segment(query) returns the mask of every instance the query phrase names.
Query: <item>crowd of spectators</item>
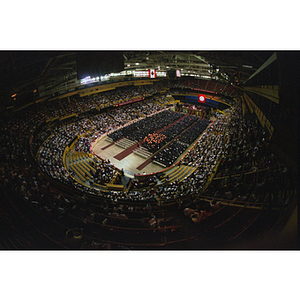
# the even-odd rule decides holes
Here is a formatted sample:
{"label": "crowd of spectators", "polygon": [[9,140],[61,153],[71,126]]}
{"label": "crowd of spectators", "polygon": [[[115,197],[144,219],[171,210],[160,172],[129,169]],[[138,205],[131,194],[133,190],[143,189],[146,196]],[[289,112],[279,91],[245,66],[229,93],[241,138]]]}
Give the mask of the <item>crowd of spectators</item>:
{"label": "crowd of spectators", "polygon": [[255,164],[259,169],[266,165],[267,159],[268,139],[266,131],[260,126],[255,123],[254,120],[246,120],[242,118],[241,108],[239,108],[233,116],[232,121],[229,128],[230,132],[230,139],[225,150],[225,156],[220,164],[219,173],[225,172],[227,174],[233,173],[239,171],[249,171]]}
{"label": "crowd of spectators", "polygon": [[188,195],[192,192],[189,186],[186,182],[180,182],[174,181],[176,182],[171,182],[165,185],[158,187],[156,193],[157,193],[157,197],[161,199],[161,201],[165,204],[176,201],[178,199],[186,195]]}
{"label": "crowd of spectators", "polygon": [[88,98],[82,97],[77,99],[77,103],[80,108],[80,109],[82,112],[87,111],[94,109],[98,108],[97,107],[96,103],[93,101],[93,97]]}
{"label": "crowd of spectators", "polygon": [[196,106],[193,104],[185,103],[184,105],[180,105],[176,110],[187,114],[197,115],[201,118],[203,119],[207,119],[209,118],[208,116],[210,112],[210,108],[199,104]]}
{"label": "crowd of spectators", "polygon": [[152,96],[151,98],[147,99],[147,101],[146,102],[142,102],[136,103],[136,109],[137,109],[140,116],[145,117],[150,115],[161,110],[165,105],[161,105],[156,102]]}
{"label": "crowd of spectators", "polygon": [[[89,145],[93,138],[100,134],[99,132],[95,134],[95,125],[98,125],[100,130],[101,134],[120,125],[118,121],[111,122],[114,120],[105,114],[99,114],[86,119],[82,118],[79,123],[77,121],[77,128],[74,124],[76,123],[66,125],[65,129],[61,128],[59,134],[55,133],[54,137],[62,134],[65,139],[59,142],[62,147],[61,149],[57,148],[53,153],[56,154],[50,160],[46,168],[44,162],[45,157],[39,157],[43,168],[47,169],[46,172],[50,175],[54,175],[54,177],[64,182],[70,182],[70,178],[65,175],[65,170],[62,164],[62,159],[59,158],[63,152],[62,150],[74,136],[79,136],[91,130],[90,136],[81,136],[75,144],[77,151],[89,152]],[[157,122],[146,122],[145,128],[152,131],[153,125],[159,128],[159,123],[163,122],[165,125],[185,115],[177,113],[167,111],[163,111],[161,113],[169,117],[158,118],[158,114],[155,114],[147,118],[141,120],[146,120],[152,117],[156,117]],[[114,173],[111,166],[106,173],[110,175],[106,177],[107,178],[103,178],[103,171],[101,176],[98,175],[95,182],[100,183],[108,183],[110,176]],[[45,156],[46,150],[47,148],[49,159],[51,150],[47,147],[53,142],[49,137],[49,141],[40,149],[40,153]],[[123,111],[121,116],[124,116],[124,121],[121,125],[125,123],[132,119],[131,114],[132,110],[128,110],[128,115],[125,115]],[[187,127],[191,122],[199,119],[195,116],[188,116],[185,123]],[[184,148],[182,143],[176,142],[177,156],[185,150],[177,150],[178,147]],[[112,116],[118,116],[119,110],[118,109],[111,112]],[[165,151],[167,157],[171,153],[175,153],[175,151]],[[57,138],[54,141],[55,148],[58,145]],[[172,163],[176,157],[169,161],[168,165]],[[86,192],[87,187],[80,187]],[[179,129],[182,130],[182,126],[178,126]],[[51,165],[55,165],[52,169]],[[102,165],[102,170],[105,170]],[[173,143],[169,146],[172,147]],[[133,132],[131,129],[129,132]],[[136,122],[135,124],[140,122]],[[175,140],[174,145],[175,147]]]}
{"label": "crowd of spectators", "polygon": [[123,102],[123,97],[120,95],[119,94],[117,90],[110,90],[105,92],[105,96],[108,98],[111,103],[116,104],[120,102]]}
{"label": "crowd of spectators", "polygon": [[[63,211],[59,205],[58,205],[55,193],[52,193],[50,189],[50,182],[44,178],[39,170],[34,166],[34,162],[30,157],[30,151],[28,144],[32,129],[37,127],[40,121],[34,114],[29,112],[15,115],[2,115],[1,121],[1,127],[2,131],[0,137],[3,146],[0,150],[1,156],[1,182],[6,192],[13,191],[19,193],[23,200],[34,206],[38,211],[47,215],[51,214],[53,209],[50,207],[57,205],[56,208],[57,216]],[[11,202],[14,198],[10,198]]]}
{"label": "crowd of spectators", "polygon": [[186,204],[185,203],[185,208],[183,209],[183,213],[185,217],[189,218],[192,222],[196,224],[201,222],[208,218],[211,214],[219,209],[220,209],[220,202],[218,202],[214,199],[209,203],[203,200],[196,199]]}
{"label": "crowd of spectators", "polygon": [[190,115],[187,115],[181,114],[182,117],[176,122],[172,124],[171,124],[161,131],[158,132],[166,137],[158,142],[153,143],[151,139],[148,143],[148,141],[144,140],[141,145],[149,150],[153,154],[166,145],[166,144],[174,139],[182,132],[198,120],[198,117]]}
{"label": "crowd of spectators", "polygon": [[[171,93],[176,94],[190,94],[192,90],[192,92],[197,92],[197,89],[214,92],[223,95],[222,101],[229,104],[233,106],[235,105],[234,97],[238,98],[239,94],[236,91],[232,85],[227,84],[215,81],[199,79],[182,78],[182,80],[178,81],[172,81],[169,87]],[[214,95],[210,96],[214,98]]]}
{"label": "crowd of spectators", "polygon": [[157,183],[157,180],[155,175],[148,175],[146,176],[139,176],[138,178],[134,178],[131,182],[131,189],[136,189],[145,188]]}
{"label": "crowd of spectators", "polygon": [[227,83],[223,83],[221,82],[208,80],[200,79],[182,78],[182,80],[180,81],[175,81],[171,82],[170,88],[178,88],[182,89],[186,88],[191,89],[197,89],[208,90],[219,93],[225,96],[228,96],[235,97],[237,94],[233,86]]}
{"label": "crowd of spectators", "polygon": [[[85,114],[85,117],[77,117],[75,119],[66,119],[56,124],[49,123],[45,126],[45,130],[40,131],[37,135],[32,144],[36,153],[39,147],[36,159],[40,166],[42,171],[54,178],[62,182],[70,184],[72,182],[71,177],[76,175],[72,169],[66,170],[63,164],[63,153],[69,143],[75,139],[75,151],[80,152],[90,153],[90,146],[92,141],[102,134],[119,126],[128,122],[136,117],[136,107],[143,111],[143,107],[151,108],[151,102],[149,105],[141,103],[134,103],[126,111],[119,109],[112,111],[110,116],[104,113],[100,114]],[[108,183],[116,173],[113,166],[108,163],[101,161],[95,174],[92,174],[95,183],[102,184]],[[41,147],[39,144],[45,140]],[[154,111],[157,107],[153,105]]]}
{"label": "crowd of spectators", "polygon": [[196,138],[200,136],[210,123],[210,121],[206,119],[198,119],[194,124],[183,133],[179,135],[178,140],[183,143],[190,145],[191,143],[195,141]]}
{"label": "crowd of spectators", "polygon": [[124,137],[129,138],[133,140],[140,141],[146,137],[147,135],[152,133],[164,127],[178,119],[184,115],[172,112],[168,110],[164,110],[156,114],[153,114],[145,118],[143,118],[135,122],[121,128],[107,135],[115,141],[120,139]]}
{"label": "crowd of spectators", "polygon": [[52,177],[61,181],[69,183],[70,179],[68,170],[67,172],[63,163],[63,154],[66,148],[71,141],[81,133],[84,129],[81,125],[85,125],[85,122],[79,122],[77,123],[67,124],[67,125],[57,128],[53,133],[43,144],[40,148],[37,154],[36,159],[42,171],[43,171]]}
{"label": "crowd of spectators", "polygon": [[108,132],[116,128],[116,127],[120,125],[112,119],[109,115],[105,113],[101,113],[101,114],[94,115],[89,117],[90,120],[100,134],[105,134],[103,133]]}
{"label": "crowd of spectators", "polygon": [[77,98],[79,97],[73,96],[67,98],[59,100],[61,104],[66,112],[67,115],[78,114],[82,112],[79,105],[78,106]]}
{"label": "crowd of spectators", "polygon": [[187,145],[176,140],[174,140],[160,151],[156,154],[153,157],[153,161],[159,163],[165,167],[168,167],[172,165],[182,153],[186,150],[188,146]]}
{"label": "crowd of spectators", "polygon": [[[104,199],[103,208],[107,214],[117,210],[118,217],[123,213],[127,218],[130,212],[151,210],[151,206],[156,205],[159,199],[163,202],[174,201],[180,197],[200,192],[222,157],[217,174],[217,178],[202,194],[234,201],[249,201],[271,205],[275,203],[287,205],[293,197],[293,188],[292,179],[288,171],[268,149],[268,140],[266,132],[252,120],[243,120],[240,107],[225,115],[220,115],[202,136],[193,149],[189,151],[182,163],[196,168],[192,175],[181,182],[168,183],[164,185],[151,187],[151,183],[156,183],[154,178],[146,178],[132,188],[129,192],[119,191],[112,191],[105,193],[96,189],[80,185],[71,178],[72,173],[66,171],[63,164],[63,152],[70,141],[79,136],[77,151],[90,151],[88,145],[95,136],[116,128],[136,118],[138,112],[129,110],[127,114],[119,108],[111,112],[111,117],[106,113],[56,122],[44,122],[53,118],[62,117],[75,112],[78,113],[90,107],[87,103],[81,106],[77,106],[79,102],[71,97],[69,101],[54,101],[34,104],[28,109],[13,113],[8,112],[2,113],[0,121],[0,183],[7,197],[16,205],[23,200],[46,218],[50,218],[71,229],[72,222],[70,216],[79,214],[83,209],[86,218],[92,215],[97,222],[97,215],[87,211],[88,201],[84,198],[94,193]],[[110,163],[96,160],[93,165],[96,169],[95,178],[99,178],[99,182],[109,182],[116,175],[114,167]],[[56,186],[57,180],[68,186],[70,192],[74,186],[74,193],[67,194]],[[258,170],[266,168],[262,175],[249,176],[245,173],[253,171],[255,166]],[[35,164],[30,152],[37,154],[36,158],[39,168]],[[9,191],[20,196],[16,202]],[[118,99],[118,95],[111,93],[110,97]],[[159,108],[154,103],[153,113]],[[73,239],[72,233],[68,233],[68,238]],[[196,214],[193,221],[200,219]],[[160,90],[152,86],[153,91]],[[41,129],[35,134],[35,128]],[[75,193],[77,189],[84,193]],[[146,110],[148,114],[149,105],[147,104]],[[81,236],[86,235],[80,231]],[[171,124],[168,119],[166,124]],[[169,113],[173,116],[177,113]]]}
{"label": "crowd of spectators", "polygon": [[181,163],[196,168],[192,175],[187,179],[191,185],[191,189],[195,191],[201,191],[208,179],[217,163],[223,155],[223,151],[225,147],[227,139],[226,128],[230,120],[230,115],[226,116],[222,115],[211,125],[201,137],[193,149],[189,151]]}
{"label": "crowd of spectators", "polygon": [[114,109],[113,111],[109,112],[109,114],[114,120],[116,122],[121,126],[127,124],[127,123],[136,119],[140,117],[139,116],[135,110],[131,107],[126,107],[127,109],[125,112],[124,108],[120,107],[121,108]]}
{"label": "crowd of spectators", "polygon": [[81,136],[75,143],[75,149],[73,149],[77,152],[81,152],[90,153],[90,146],[92,141],[91,137],[83,136]]}
{"label": "crowd of spectators", "polygon": [[58,101],[47,101],[43,103],[43,108],[47,111],[47,115],[51,118],[56,118],[63,117],[65,114],[65,112],[60,102]]}
{"label": "crowd of spectators", "polygon": [[92,165],[97,168],[95,174],[93,174],[94,182],[100,184],[106,184],[110,182],[118,173],[118,171],[111,165],[109,161],[102,161],[102,160]]}
{"label": "crowd of spectators", "polygon": [[[229,125],[229,129],[230,135],[221,161],[215,179],[206,191],[206,195],[222,198],[230,200],[257,203],[263,203],[269,205],[278,203],[282,205],[287,205],[291,199],[292,195],[291,180],[286,168],[282,167],[275,155],[269,151],[269,139],[264,129],[253,120],[242,118],[241,107],[235,111],[232,121]],[[283,190],[287,191],[284,196]]]}
{"label": "crowd of spectators", "polygon": [[114,203],[123,202],[135,204],[148,203],[157,204],[157,200],[156,193],[155,189],[144,188],[138,191],[136,190],[131,190],[126,193],[127,192],[121,191],[111,191],[107,194],[107,198]]}
{"label": "crowd of spectators", "polygon": [[98,93],[100,94],[95,94],[91,96],[88,96],[88,98],[92,98],[93,100],[100,109],[104,109],[103,108],[111,106],[112,104],[108,98],[106,97],[105,93]]}
{"label": "crowd of spectators", "polygon": [[161,133],[151,133],[153,134],[149,134],[144,138],[143,143],[144,143],[153,148],[157,144],[161,144],[164,139],[165,141],[166,137],[167,136]]}

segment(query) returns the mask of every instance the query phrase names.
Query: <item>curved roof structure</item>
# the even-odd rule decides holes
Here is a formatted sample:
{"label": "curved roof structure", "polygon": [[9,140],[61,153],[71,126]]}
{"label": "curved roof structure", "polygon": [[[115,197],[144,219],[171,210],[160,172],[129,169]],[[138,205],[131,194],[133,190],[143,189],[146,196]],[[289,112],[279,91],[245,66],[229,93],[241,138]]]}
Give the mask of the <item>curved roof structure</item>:
{"label": "curved roof structure", "polygon": [[[237,84],[241,84],[245,82],[267,62],[274,55],[274,51],[118,51],[118,54],[123,53],[124,70],[144,70],[150,68],[166,71],[171,70],[178,70],[188,75]],[[72,80],[78,79],[78,53],[93,54],[96,61],[97,55],[103,53],[103,51],[82,52],[70,51],[2,51],[0,54],[0,78],[2,87],[0,93],[2,99],[1,103],[9,107],[9,101],[14,94],[24,95],[23,98],[31,98],[39,93],[39,89],[49,89],[68,82]],[[100,61],[94,63],[98,65],[102,64],[100,56],[99,57]],[[279,84],[274,77],[272,84]]]}

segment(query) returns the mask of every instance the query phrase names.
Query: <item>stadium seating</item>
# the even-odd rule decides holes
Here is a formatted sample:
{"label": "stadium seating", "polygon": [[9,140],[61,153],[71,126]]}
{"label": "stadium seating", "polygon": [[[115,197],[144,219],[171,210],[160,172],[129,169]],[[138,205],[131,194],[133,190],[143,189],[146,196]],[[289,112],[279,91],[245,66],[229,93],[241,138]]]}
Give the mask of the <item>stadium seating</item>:
{"label": "stadium seating", "polygon": [[[2,114],[1,122],[1,190],[4,200],[1,206],[1,224],[4,228],[0,244],[1,249],[74,249],[66,240],[66,232],[75,228],[83,228],[83,238],[76,247],[84,249],[118,249],[122,247],[130,249],[204,248],[209,247],[217,248],[251,233],[266,232],[273,226],[296,194],[292,176],[275,155],[269,151],[267,133],[252,119],[243,120],[240,102],[213,122],[205,120],[203,130],[198,117],[165,110],[162,115],[167,116],[151,127],[149,133],[160,129],[174,131],[179,142],[189,145],[196,140],[196,144],[186,154],[181,163],[159,174],[134,179],[126,189],[120,191],[108,190],[107,185],[119,185],[119,174],[112,165],[94,157],[88,146],[91,141],[108,132],[120,130],[123,135],[110,141],[117,141],[126,136],[126,123],[141,119],[159,119],[159,111],[167,108],[168,100],[167,94],[129,105],[126,109],[113,108],[101,113],[101,108],[131,97],[153,95],[162,90],[159,84],[149,87],[145,86],[128,90],[109,91],[79,99],[75,97],[35,104],[19,112]],[[215,198],[219,200],[222,208],[211,214],[205,221],[195,224],[183,215],[183,209],[188,206],[200,211]],[[233,92],[233,88],[203,81],[182,82],[171,87],[176,89],[196,87],[215,89],[229,95]],[[148,159],[153,153],[140,147],[134,152]],[[97,171],[101,174],[98,181],[93,179]],[[179,136],[184,129],[187,135]],[[162,165],[172,164],[174,160]],[[202,226],[204,233],[198,229]],[[200,133],[192,135],[192,131]],[[124,147],[132,145],[127,143]]]}

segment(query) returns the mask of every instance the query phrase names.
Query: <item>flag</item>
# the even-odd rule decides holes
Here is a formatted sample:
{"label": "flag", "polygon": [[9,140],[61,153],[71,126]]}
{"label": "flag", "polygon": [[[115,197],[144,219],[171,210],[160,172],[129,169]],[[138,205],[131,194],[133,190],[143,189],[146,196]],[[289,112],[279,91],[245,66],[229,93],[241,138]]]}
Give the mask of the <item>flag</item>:
{"label": "flag", "polygon": [[148,77],[151,78],[157,78],[156,69],[148,69],[149,74]]}
{"label": "flag", "polygon": [[205,99],[206,99],[205,95],[199,94],[198,97],[198,102],[203,103],[205,103]]}

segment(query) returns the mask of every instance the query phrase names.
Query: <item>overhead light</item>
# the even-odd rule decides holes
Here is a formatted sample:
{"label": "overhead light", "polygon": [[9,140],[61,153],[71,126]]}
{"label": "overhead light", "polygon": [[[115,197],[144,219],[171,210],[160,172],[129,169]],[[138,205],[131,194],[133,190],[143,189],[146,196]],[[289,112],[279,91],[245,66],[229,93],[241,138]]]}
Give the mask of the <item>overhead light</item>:
{"label": "overhead light", "polygon": [[127,67],[130,67],[130,64],[128,64]]}
{"label": "overhead light", "polygon": [[247,65],[242,65],[243,67],[248,68],[253,68],[253,66]]}
{"label": "overhead light", "polygon": [[136,64],[135,62],[135,65],[139,65],[138,61]]}
{"label": "overhead light", "polygon": [[16,93],[11,96],[12,98],[16,97],[17,93]]}

